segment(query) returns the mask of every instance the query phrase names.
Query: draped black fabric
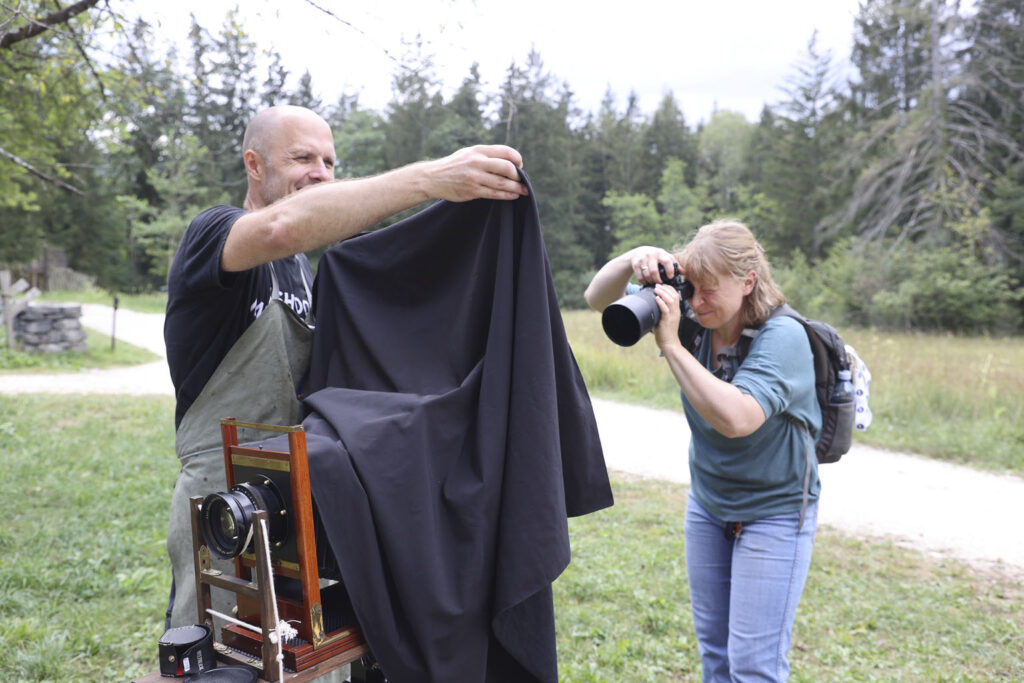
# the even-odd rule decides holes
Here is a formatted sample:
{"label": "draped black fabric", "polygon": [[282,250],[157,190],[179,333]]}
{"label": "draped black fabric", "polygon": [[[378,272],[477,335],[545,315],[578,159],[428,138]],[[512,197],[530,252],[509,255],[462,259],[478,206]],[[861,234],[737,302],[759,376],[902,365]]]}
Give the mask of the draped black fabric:
{"label": "draped black fabric", "polygon": [[612,497],[590,399],[565,338],[533,196],[514,201],[441,202],[388,228],[347,241],[327,251],[319,262],[315,294],[317,324],[309,373],[306,428],[313,494],[364,635],[391,683],[434,681],[558,681],[551,585],[570,561],[567,519],[612,505]]}

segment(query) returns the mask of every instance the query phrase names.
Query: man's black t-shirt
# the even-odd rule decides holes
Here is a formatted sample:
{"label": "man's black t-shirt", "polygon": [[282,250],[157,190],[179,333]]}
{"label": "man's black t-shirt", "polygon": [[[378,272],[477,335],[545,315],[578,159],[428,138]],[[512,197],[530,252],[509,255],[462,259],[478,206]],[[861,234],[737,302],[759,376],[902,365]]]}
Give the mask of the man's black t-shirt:
{"label": "man's black t-shirt", "polygon": [[232,273],[222,271],[220,265],[221,254],[229,229],[245,211],[237,207],[217,206],[200,213],[190,224],[183,237],[169,273],[167,305],[164,332],[168,363],[177,398],[175,421],[176,427],[233,345],[252,322],[258,318],[271,299],[272,271],[277,280],[278,291],[273,298],[279,298],[305,319],[312,305],[309,297],[314,275],[305,255],[289,257],[242,272]]}

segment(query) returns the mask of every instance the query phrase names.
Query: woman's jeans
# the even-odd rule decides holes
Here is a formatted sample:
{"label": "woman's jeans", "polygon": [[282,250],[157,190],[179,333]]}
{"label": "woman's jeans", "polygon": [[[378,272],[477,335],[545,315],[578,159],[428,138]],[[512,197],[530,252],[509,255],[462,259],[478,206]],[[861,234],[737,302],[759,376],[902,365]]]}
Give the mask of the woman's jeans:
{"label": "woman's jeans", "polygon": [[808,574],[817,522],[817,501],[808,505],[802,528],[798,529],[799,513],[779,515],[744,524],[739,537],[733,540],[726,537],[724,521],[716,520],[690,495],[685,520],[685,548],[693,618],[702,662],[704,681],[783,681],[788,678],[790,667],[787,657],[796,610]]}

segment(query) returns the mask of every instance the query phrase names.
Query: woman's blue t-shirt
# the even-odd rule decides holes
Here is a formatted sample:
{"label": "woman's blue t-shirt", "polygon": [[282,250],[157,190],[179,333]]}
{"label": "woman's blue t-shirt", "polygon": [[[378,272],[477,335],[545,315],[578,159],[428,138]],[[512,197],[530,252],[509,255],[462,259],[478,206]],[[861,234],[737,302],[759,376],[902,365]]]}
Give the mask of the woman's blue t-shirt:
{"label": "woman's blue t-shirt", "polygon": [[[689,454],[691,493],[704,508],[723,522],[748,521],[801,510],[808,457],[811,464],[808,501],[817,500],[820,489],[814,446],[821,424],[820,409],[815,395],[813,358],[804,327],[785,315],[767,321],[751,344],[748,354],[730,383],[756,399],[767,419],[757,431],[745,437],[728,438],[715,431],[693,408],[683,394],[682,403],[691,431]],[[710,329],[697,352],[697,359],[708,369],[712,369]],[[810,437],[799,423],[809,426]]]}

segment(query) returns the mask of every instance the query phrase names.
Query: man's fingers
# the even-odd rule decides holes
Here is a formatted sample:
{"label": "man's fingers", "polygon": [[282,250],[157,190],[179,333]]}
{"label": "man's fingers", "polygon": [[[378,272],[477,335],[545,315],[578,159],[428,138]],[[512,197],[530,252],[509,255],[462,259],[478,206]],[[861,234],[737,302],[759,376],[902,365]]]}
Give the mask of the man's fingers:
{"label": "man's fingers", "polygon": [[484,174],[480,181],[483,186],[500,192],[513,193],[516,197],[528,194],[525,184],[519,180],[520,176],[515,166],[509,160],[489,158],[478,167]]}
{"label": "man's fingers", "polygon": [[485,156],[497,159],[503,159],[512,163],[516,167],[523,168],[523,160],[521,154],[513,148],[505,145],[476,145],[473,149]]}

